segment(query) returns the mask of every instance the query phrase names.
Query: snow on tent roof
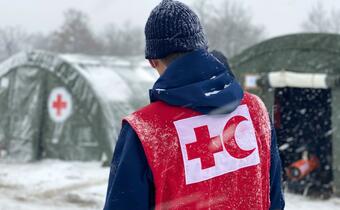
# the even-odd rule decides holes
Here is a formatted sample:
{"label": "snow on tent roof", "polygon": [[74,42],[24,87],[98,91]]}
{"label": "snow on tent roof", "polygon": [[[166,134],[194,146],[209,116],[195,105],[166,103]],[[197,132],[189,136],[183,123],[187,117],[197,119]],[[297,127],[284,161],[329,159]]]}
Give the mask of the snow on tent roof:
{"label": "snow on tent roof", "polygon": [[110,68],[102,66],[95,66],[97,67],[92,67],[78,68],[78,71],[92,84],[95,91],[97,95],[102,96],[100,97],[109,101],[124,101],[128,100],[132,93],[128,86],[127,81],[125,81],[115,72]]}
{"label": "snow on tent roof", "polygon": [[[99,149],[109,158],[111,157],[115,141],[121,126],[121,118],[136,109],[148,103],[148,90],[156,78],[151,71],[141,64],[143,63],[141,58],[132,58],[128,59],[104,57],[92,57],[80,55],[60,55],[42,51],[33,51],[31,52],[24,52],[14,56],[1,64],[0,65],[0,83],[2,78],[7,77],[11,80],[10,72],[18,70],[34,75],[37,69],[44,74],[43,76],[35,75],[32,80],[27,86],[34,83],[40,84],[46,86],[40,95],[32,98],[47,98],[45,91],[48,93],[57,86],[62,86],[69,91],[76,106],[75,107],[77,115],[81,115],[84,120],[79,120],[77,116],[73,116],[74,120],[70,120],[70,127],[77,126],[83,131],[76,134],[70,131],[69,136],[62,133],[69,128],[66,126],[52,125],[48,127],[46,137],[48,139],[52,139],[49,145],[53,146],[53,142],[66,141],[62,139],[69,139],[65,144],[74,144],[74,135],[78,136],[89,141],[93,138],[97,139]],[[77,156],[75,151],[69,151],[68,154],[58,154],[51,149],[50,152],[52,158],[89,160],[97,158],[90,158],[81,152]],[[8,112],[10,105],[0,103],[0,111]],[[93,142],[82,143],[85,148],[96,144]],[[1,148],[1,132],[2,125],[0,120],[0,150]],[[85,129],[84,124],[90,123],[91,127]],[[42,102],[44,105],[40,110],[45,110],[46,103]],[[30,130],[32,126],[26,125],[26,130]],[[0,99],[6,95],[1,96],[1,88],[0,91]],[[91,133],[91,137],[86,137],[90,135],[85,133]],[[39,104],[38,99],[34,103]],[[28,82],[23,80],[20,83]],[[44,101],[48,99],[40,99]]]}

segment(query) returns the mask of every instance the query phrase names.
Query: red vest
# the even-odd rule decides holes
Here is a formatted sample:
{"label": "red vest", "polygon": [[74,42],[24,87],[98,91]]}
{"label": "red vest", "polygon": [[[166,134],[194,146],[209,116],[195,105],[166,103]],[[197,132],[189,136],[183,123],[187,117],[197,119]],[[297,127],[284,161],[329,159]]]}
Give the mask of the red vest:
{"label": "red vest", "polygon": [[156,210],[161,209],[176,209],[180,210],[187,209],[258,210],[268,210],[270,205],[269,193],[270,147],[271,132],[268,114],[263,102],[256,96],[246,93],[241,104],[233,113],[220,115],[203,115],[190,109],[167,105],[162,102],[154,102],[124,119],[133,127],[142,143],[148,162],[153,174],[155,187]]}

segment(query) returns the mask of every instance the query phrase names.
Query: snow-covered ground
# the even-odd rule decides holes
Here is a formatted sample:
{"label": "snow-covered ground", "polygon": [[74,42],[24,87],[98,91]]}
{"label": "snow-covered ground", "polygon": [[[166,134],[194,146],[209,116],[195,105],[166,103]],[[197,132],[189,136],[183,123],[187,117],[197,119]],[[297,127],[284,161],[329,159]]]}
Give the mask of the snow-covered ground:
{"label": "snow-covered ground", "polygon": [[110,168],[103,168],[99,162],[86,163],[74,162],[67,162],[51,160],[44,161],[30,164],[10,164],[0,163],[0,210],[83,210],[102,209],[103,203],[105,197],[108,173]]}
{"label": "snow-covered ground", "polygon": [[[89,210],[102,209],[106,191],[107,179],[109,172],[109,168],[103,168],[99,162],[84,163],[76,162],[67,162],[52,160],[43,160],[45,161],[35,163],[27,164],[0,163],[0,210]],[[325,201],[321,200],[309,199],[298,195],[286,194],[286,202],[287,210],[340,210],[340,198],[334,198]]]}

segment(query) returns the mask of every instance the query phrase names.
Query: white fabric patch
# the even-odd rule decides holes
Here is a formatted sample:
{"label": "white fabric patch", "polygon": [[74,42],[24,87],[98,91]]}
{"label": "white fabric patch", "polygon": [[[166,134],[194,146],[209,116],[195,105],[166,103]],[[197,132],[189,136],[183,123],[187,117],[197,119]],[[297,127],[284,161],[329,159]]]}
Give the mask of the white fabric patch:
{"label": "white fabric patch", "polygon": [[299,73],[287,71],[281,71],[279,72],[270,72],[269,75],[269,82],[271,87],[276,87],[274,88],[283,87],[287,87],[306,88],[314,88],[325,89],[329,88],[326,81],[327,75],[327,74],[305,73]]}
{"label": "white fabric patch", "polygon": [[[191,184],[203,181],[247,167],[256,165],[260,163],[258,148],[255,131],[247,105],[241,105],[233,112],[226,115],[203,115],[180,120],[174,122],[179,138],[184,165],[186,184]],[[210,141],[208,152],[211,156],[209,158],[202,156],[202,150],[195,150],[195,146],[198,145],[196,136],[197,132],[197,128],[207,127],[208,128],[203,136]],[[231,144],[224,143],[225,139],[226,139],[223,134],[225,126],[236,118],[241,119],[244,119],[233,126],[227,127],[226,132],[233,136],[235,141],[233,145],[237,145],[232,150],[234,154],[242,154],[242,152],[251,152],[245,158],[235,157],[230,153],[231,149],[225,147],[230,147]],[[212,149],[215,151],[209,151],[211,147],[216,145],[216,142],[221,142],[220,149]],[[199,153],[197,158],[195,152]],[[203,137],[199,137],[201,142]],[[208,134],[210,137],[206,138]]]}
{"label": "white fabric patch", "polygon": [[5,77],[1,79],[0,82],[0,87],[3,88],[8,88],[9,86],[9,79]]}

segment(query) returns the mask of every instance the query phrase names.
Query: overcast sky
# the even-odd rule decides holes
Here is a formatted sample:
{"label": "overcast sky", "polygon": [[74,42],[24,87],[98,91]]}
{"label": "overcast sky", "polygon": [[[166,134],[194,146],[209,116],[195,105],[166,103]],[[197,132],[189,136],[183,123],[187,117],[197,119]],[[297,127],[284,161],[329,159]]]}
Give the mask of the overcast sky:
{"label": "overcast sky", "polygon": [[[48,32],[60,26],[63,19],[63,11],[69,8],[75,8],[83,11],[89,14],[91,19],[91,24],[99,32],[106,24],[113,23],[123,26],[129,21],[132,25],[144,26],[147,18],[150,12],[161,0],[8,0],[0,0],[0,27],[11,25],[18,25],[30,32]],[[311,7],[315,4],[317,0],[236,0],[244,5],[253,17],[253,22],[260,25],[264,26],[268,37],[292,33],[299,32],[301,24],[306,17]],[[327,9],[333,8],[340,9],[340,0],[322,0],[322,2]],[[195,0],[180,0],[188,4],[192,4]],[[218,4],[221,0],[211,0],[214,4]]]}

